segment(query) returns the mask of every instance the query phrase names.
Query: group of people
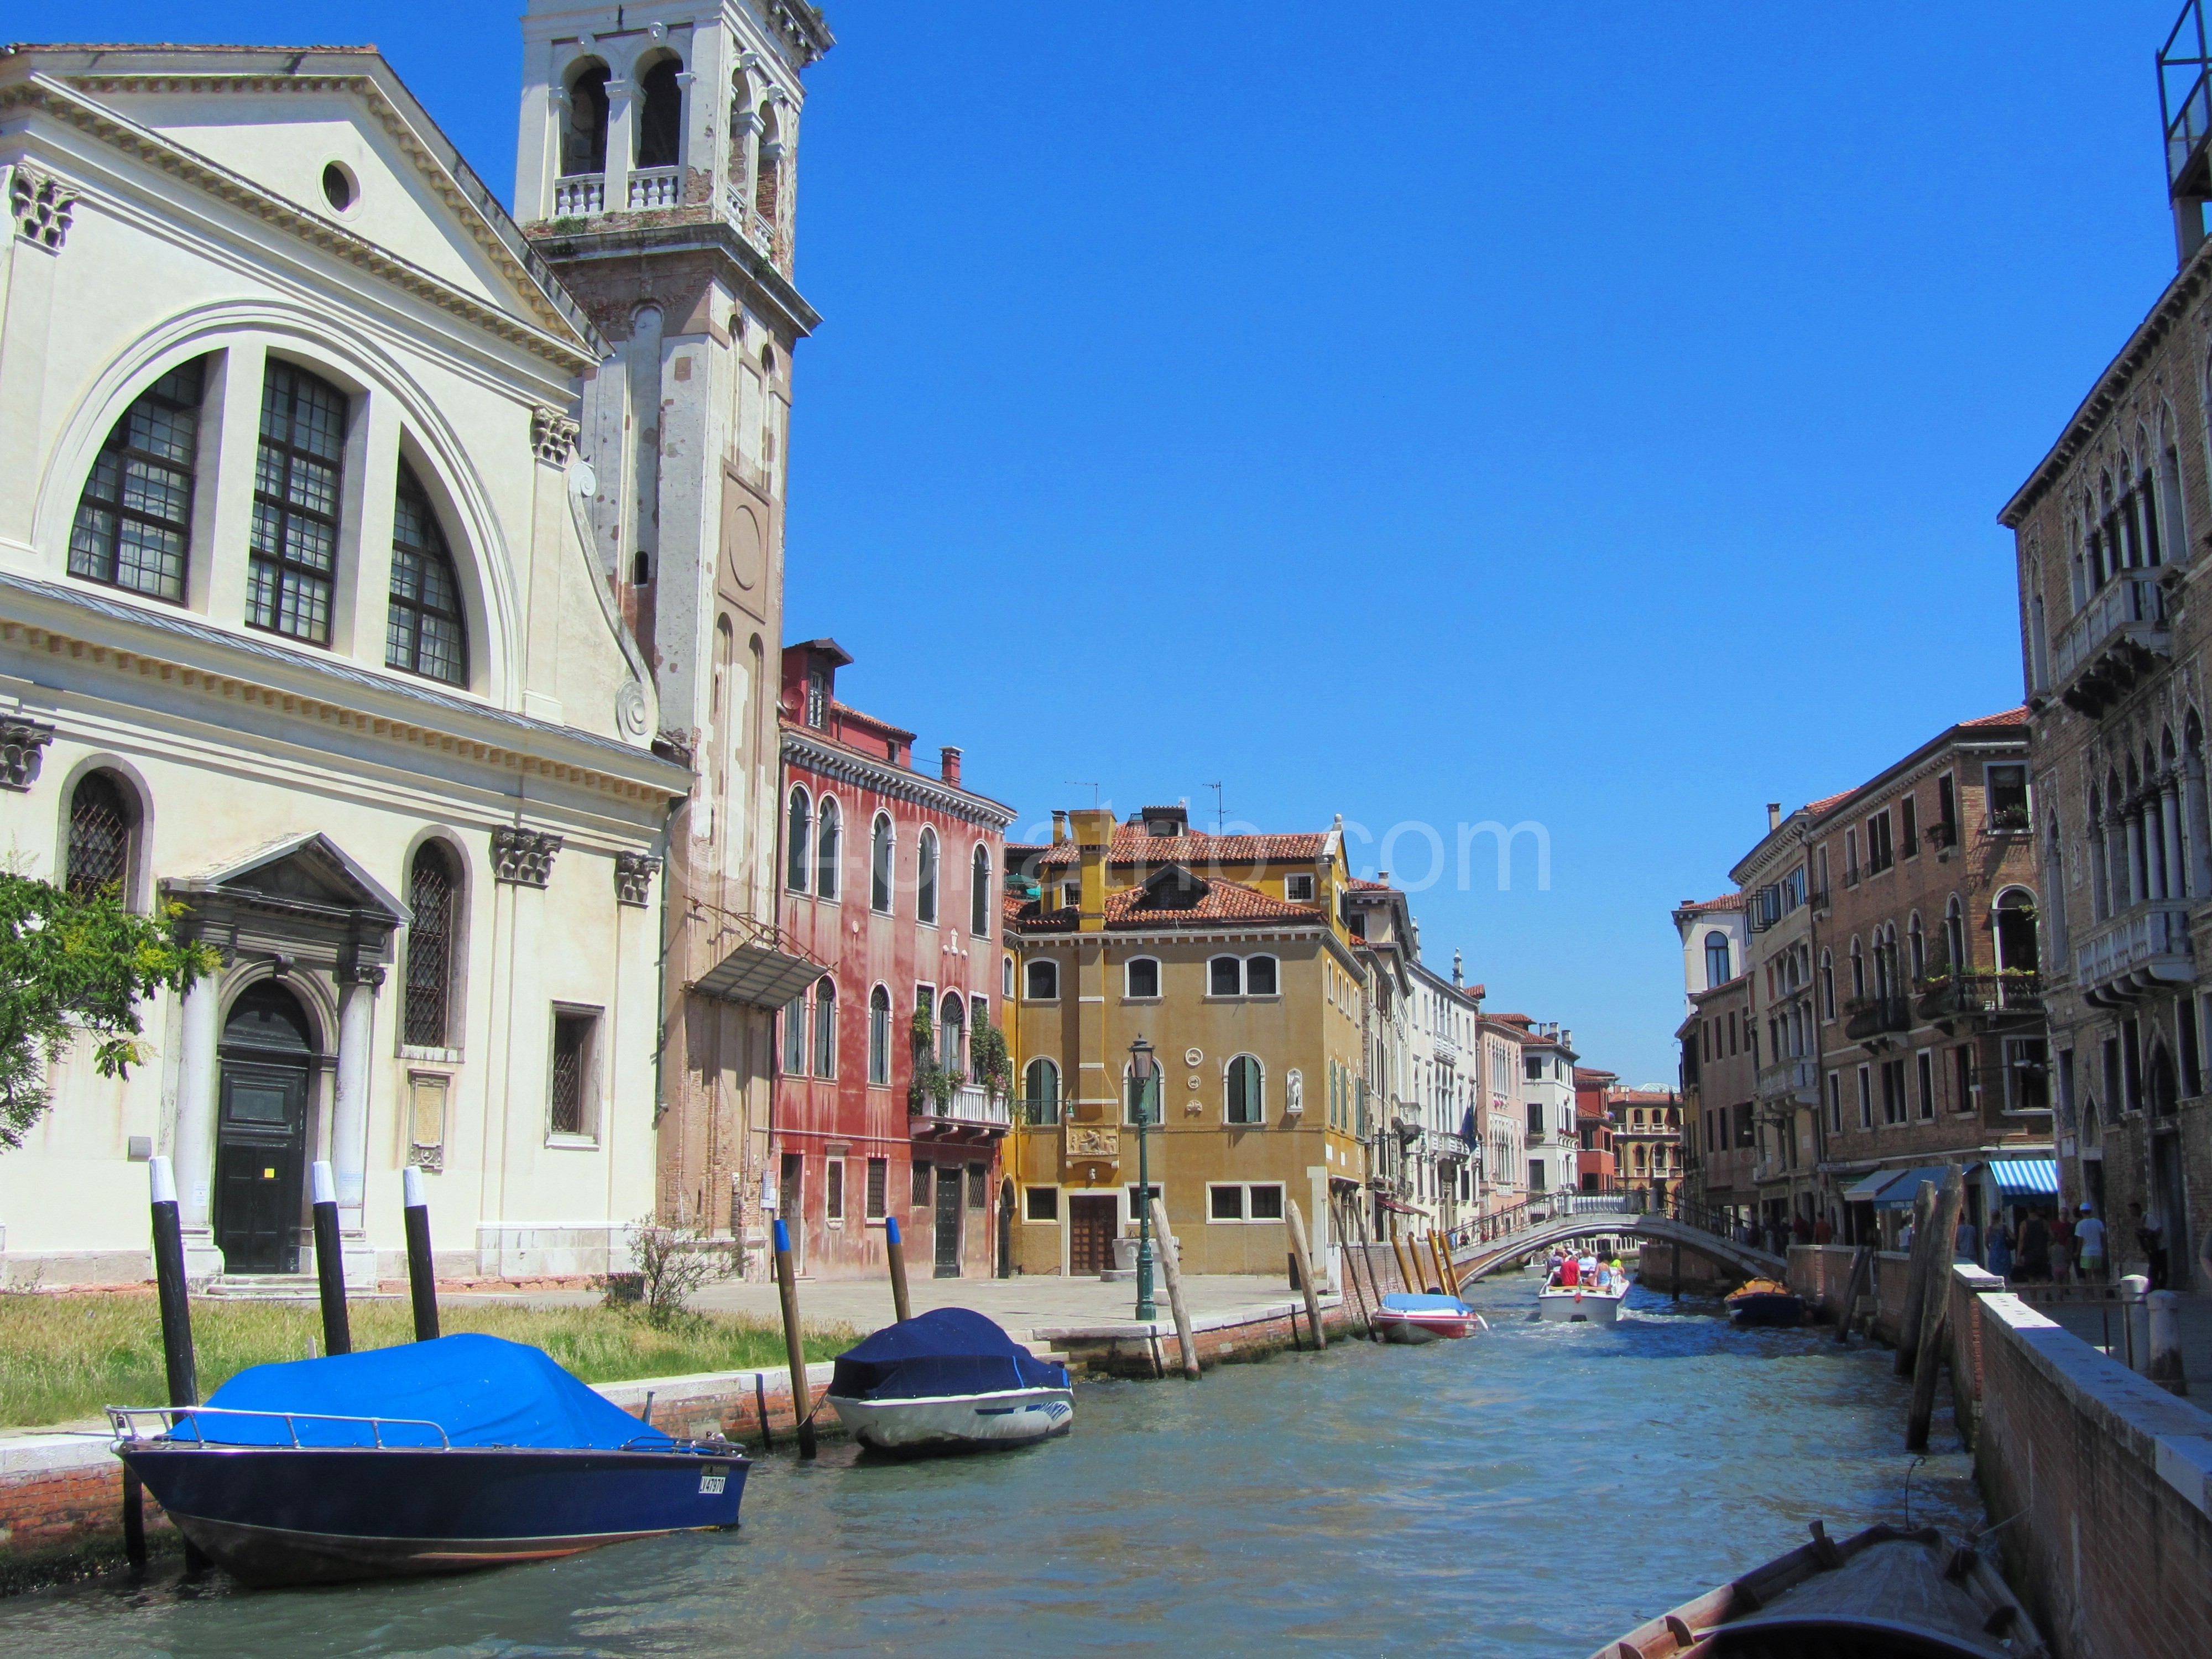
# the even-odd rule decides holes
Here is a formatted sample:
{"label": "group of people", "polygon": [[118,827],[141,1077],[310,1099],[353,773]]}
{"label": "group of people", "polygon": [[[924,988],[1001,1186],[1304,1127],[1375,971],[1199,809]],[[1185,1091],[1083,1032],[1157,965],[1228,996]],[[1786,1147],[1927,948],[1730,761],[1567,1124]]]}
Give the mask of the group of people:
{"label": "group of people", "polygon": [[1985,1251],[1978,1250],[1973,1224],[1962,1216],[1954,1253],[1957,1259],[1978,1261],[1998,1276],[2023,1282],[2094,1282],[2106,1276],[2106,1228],[2086,1201],[2070,1216],[2057,1206],[2042,1205],[2027,1206],[2016,1226],[2002,1210],[1990,1226]]}
{"label": "group of people", "polygon": [[1555,1248],[1548,1256],[1547,1288],[1583,1291],[1608,1295],[1626,1290],[1627,1277],[1617,1255],[1601,1261],[1592,1251],[1577,1252]]}

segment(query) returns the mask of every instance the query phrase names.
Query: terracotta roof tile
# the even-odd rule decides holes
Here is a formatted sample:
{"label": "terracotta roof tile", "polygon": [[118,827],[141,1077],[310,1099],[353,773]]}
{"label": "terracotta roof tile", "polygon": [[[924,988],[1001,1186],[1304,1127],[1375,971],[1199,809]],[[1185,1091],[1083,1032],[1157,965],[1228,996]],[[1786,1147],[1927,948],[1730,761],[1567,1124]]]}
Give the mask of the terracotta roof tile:
{"label": "terracotta roof tile", "polygon": [[[1110,866],[1154,866],[1178,863],[1193,867],[1248,865],[1269,860],[1317,861],[1322,855],[1326,834],[1212,836],[1195,830],[1176,836],[1152,836],[1141,823],[1115,825],[1109,843],[1106,860]],[[1073,840],[1054,847],[1040,862],[1045,868],[1077,864],[1080,857],[1078,843]]]}
{"label": "terracotta roof tile", "polygon": [[[1201,878],[1206,890],[1194,904],[1181,907],[1144,903],[1152,890],[1134,886],[1107,895],[1104,924],[1109,930],[1138,930],[1209,926],[1228,921],[1316,925],[1326,920],[1318,908],[1280,901],[1245,884],[1213,876]],[[1044,909],[1037,901],[1019,901],[1008,895],[1007,918],[1022,932],[1062,932],[1075,930],[1079,913],[1069,908]]]}
{"label": "terracotta roof tile", "polygon": [[1998,713],[1959,722],[1961,726],[1976,728],[1998,726],[2026,726],[2028,723],[2028,712],[2024,706],[2017,706]]}
{"label": "terracotta roof tile", "polygon": [[1686,904],[1678,908],[1685,911],[1698,912],[1714,910],[1742,909],[1746,904],[1741,892],[1730,891],[1706,900]]}

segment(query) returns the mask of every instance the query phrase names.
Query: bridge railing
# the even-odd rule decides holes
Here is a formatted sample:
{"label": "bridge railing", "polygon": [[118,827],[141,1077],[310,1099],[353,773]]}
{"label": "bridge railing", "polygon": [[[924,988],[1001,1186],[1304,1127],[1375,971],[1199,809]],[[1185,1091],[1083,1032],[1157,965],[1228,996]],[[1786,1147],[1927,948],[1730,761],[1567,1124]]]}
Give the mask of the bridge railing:
{"label": "bridge railing", "polygon": [[1597,1192],[1565,1191],[1531,1196],[1498,1211],[1463,1222],[1447,1235],[1449,1248],[1457,1252],[1491,1243],[1505,1242],[1533,1227],[1576,1215],[1629,1216],[1644,1212],[1648,1206],[1645,1191]]}

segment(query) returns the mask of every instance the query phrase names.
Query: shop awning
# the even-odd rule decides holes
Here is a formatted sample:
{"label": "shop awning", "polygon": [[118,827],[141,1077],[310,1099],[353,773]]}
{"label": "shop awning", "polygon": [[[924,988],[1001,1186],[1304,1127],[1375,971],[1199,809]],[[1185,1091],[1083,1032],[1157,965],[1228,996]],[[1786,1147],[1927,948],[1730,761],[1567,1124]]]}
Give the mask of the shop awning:
{"label": "shop awning", "polygon": [[2057,1167],[2055,1159],[1991,1159],[1984,1165],[1989,1176],[2006,1199],[2056,1197],[2058,1192]]}
{"label": "shop awning", "polygon": [[1899,1172],[1893,1170],[1877,1170],[1844,1191],[1842,1197],[1845,1202],[1872,1202],[1887,1184],[1896,1178]]}
{"label": "shop awning", "polygon": [[731,951],[687,988],[706,996],[765,1010],[782,1009],[830,970],[822,963],[813,960],[778,930],[766,924],[750,923],[753,937]]}
{"label": "shop awning", "polygon": [[1921,1166],[1897,1174],[1881,1191],[1873,1201],[1878,1209],[1911,1209],[1915,1203],[1919,1185],[1923,1181],[1931,1182],[1940,1190],[1944,1182],[1947,1166]]}

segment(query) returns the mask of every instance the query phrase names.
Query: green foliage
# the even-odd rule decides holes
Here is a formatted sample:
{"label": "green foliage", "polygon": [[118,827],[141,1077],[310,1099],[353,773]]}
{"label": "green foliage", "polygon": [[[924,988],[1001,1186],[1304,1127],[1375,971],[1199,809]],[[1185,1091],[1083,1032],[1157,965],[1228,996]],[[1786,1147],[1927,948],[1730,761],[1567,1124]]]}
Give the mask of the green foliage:
{"label": "green foliage", "polygon": [[140,1021],[140,1004],[159,989],[181,992],[197,979],[216,971],[220,961],[211,947],[187,940],[182,931],[183,905],[166,903],[151,917],[131,913],[114,888],[77,896],[42,881],[0,872],[0,1149],[15,1150],[50,1104],[49,1069],[82,1031],[90,1043],[94,1070],[104,1078],[123,1078],[147,1056]]}
{"label": "green foliage", "polygon": [[[634,1304],[651,1326],[669,1332],[697,1317],[688,1310],[689,1297],[705,1284],[734,1276],[740,1263],[730,1241],[715,1241],[704,1228],[665,1225],[649,1215],[633,1226],[630,1245],[638,1267],[635,1275],[611,1275],[606,1285],[607,1305]],[[635,1277],[635,1290],[625,1282]]]}
{"label": "green foliage", "polygon": [[990,1023],[987,1011],[979,1004],[974,1029],[969,1038],[971,1069],[993,1101],[1011,1093],[1012,1076],[1011,1056],[1003,1030]]}

